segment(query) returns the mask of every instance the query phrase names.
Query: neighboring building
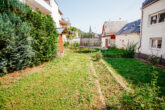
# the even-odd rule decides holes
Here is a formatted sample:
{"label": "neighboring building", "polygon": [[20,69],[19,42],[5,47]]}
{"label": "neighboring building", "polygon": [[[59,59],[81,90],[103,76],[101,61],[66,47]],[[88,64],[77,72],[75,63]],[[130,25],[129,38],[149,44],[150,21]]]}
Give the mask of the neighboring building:
{"label": "neighboring building", "polygon": [[138,20],[127,24],[117,33],[116,38],[116,47],[119,48],[126,48],[127,45],[132,44],[137,44],[137,49],[138,49],[140,42],[140,26],[141,20]]}
{"label": "neighboring building", "polygon": [[140,49],[141,55],[146,56],[151,55],[155,55],[164,59],[165,59],[165,0],[145,0],[142,7],[142,14],[141,37],[141,47]]}
{"label": "neighboring building", "polygon": [[63,54],[63,37],[65,37],[66,31],[63,27],[71,26],[70,25],[70,24],[69,20],[64,19],[63,16],[62,12],[60,10],[56,1],[57,0],[20,0],[20,1],[25,3],[30,6],[33,10],[39,9],[42,13],[51,15],[54,21],[56,26],[59,33],[58,49],[58,53]]}
{"label": "neighboring building", "polygon": [[102,30],[102,48],[107,48],[111,46],[115,45],[116,35],[117,32],[126,24],[128,23],[125,21],[108,21],[104,22],[104,24]]}

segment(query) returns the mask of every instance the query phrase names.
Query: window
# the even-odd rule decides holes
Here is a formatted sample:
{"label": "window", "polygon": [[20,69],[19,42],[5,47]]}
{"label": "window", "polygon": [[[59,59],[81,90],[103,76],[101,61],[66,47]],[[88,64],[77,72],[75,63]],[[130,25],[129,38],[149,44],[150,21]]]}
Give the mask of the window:
{"label": "window", "polygon": [[154,48],[156,48],[156,39],[152,39],[152,43],[151,47]]}
{"label": "window", "polygon": [[165,10],[164,12],[160,12],[154,15],[150,16],[150,24],[152,25],[153,24],[165,22]]}
{"label": "window", "polygon": [[155,38],[151,38],[151,48],[156,48],[161,49],[162,45],[162,39],[160,37],[159,39]]}
{"label": "window", "polygon": [[155,16],[151,16],[151,24],[156,24],[157,22],[157,15],[153,15]]}
{"label": "window", "polygon": [[165,12],[160,14],[159,15],[159,23],[164,22],[165,22]]}
{"label": "window", "polygon": [[162,46],[162,40],[158,40],[158,43],[157,48],[161,48]]}

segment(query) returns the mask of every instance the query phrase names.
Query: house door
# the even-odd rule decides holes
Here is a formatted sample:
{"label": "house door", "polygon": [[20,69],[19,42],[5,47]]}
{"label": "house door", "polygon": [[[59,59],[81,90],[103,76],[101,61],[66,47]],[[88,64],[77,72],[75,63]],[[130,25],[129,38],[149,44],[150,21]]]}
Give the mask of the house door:
{"label": "house door", "polygon": [[105,44],[106,48],[108,48],[108,40],[107,38],[105,42],[106,46]]}

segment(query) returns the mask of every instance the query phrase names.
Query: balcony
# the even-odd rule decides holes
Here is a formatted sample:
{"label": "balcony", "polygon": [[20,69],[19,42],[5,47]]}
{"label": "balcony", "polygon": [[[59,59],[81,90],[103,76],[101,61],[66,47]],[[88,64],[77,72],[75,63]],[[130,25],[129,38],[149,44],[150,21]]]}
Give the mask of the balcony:
{"label": "balcony", "polygon": [[59,21],[61,26],[63,27],[70,26],[71,25],[69,19],[60,18],[62,19]]}
{"label": "balcony", "polygon": [[51,14],[51,9],[52,11],[50,4],[50,0],[26,0],[26,2],[31,8],[35,10],[35,9],[39,8],[38,9],[45,14]]}

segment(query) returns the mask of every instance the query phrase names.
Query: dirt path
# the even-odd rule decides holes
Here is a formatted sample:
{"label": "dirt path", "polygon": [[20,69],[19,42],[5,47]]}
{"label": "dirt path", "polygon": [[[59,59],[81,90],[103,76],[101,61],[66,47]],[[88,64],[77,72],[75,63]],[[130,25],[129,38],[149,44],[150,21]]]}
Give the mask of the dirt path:
{"label": "dirt path", "polygon": [[100,84],[98,80],[98,77],[94,68],[92,61],[91,62],[91,68],[94,75],[97,79],[96,80],[96,84],[100,97],[100,99],[102,103],[102,108],[103,110],[107,110],[107,109],[104,99],[100,86]]}

